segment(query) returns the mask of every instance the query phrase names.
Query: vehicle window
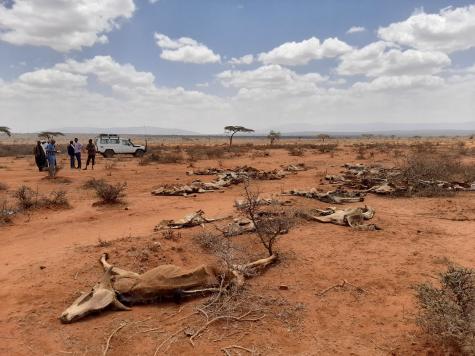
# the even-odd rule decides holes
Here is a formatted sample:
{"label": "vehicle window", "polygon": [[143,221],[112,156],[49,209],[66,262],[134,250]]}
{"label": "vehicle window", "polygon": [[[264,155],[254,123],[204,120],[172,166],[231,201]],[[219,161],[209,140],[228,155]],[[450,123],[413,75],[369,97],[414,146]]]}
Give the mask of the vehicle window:
{"label": "vehicle window", "polygon": [[101,138],[100,141],[101,144],[108,144],[109,143],[109,139],[103,138]]}
{"label": "vehicle window", "polygon": [[119,139],[117,138],[110,138],[109,142],[112,144],[119,144]]}
{"label": "vehicle window", "polygon": [[129,141],[124,139],[123,141],[122,139],[122,144],[125,145],[129,145],[130,144]]}

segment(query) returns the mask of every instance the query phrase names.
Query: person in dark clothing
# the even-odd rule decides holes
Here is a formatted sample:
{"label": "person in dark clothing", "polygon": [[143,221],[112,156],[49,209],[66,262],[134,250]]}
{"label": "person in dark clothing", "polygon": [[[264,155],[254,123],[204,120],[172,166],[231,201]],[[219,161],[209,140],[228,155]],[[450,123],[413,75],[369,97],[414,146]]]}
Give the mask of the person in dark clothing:
{"label": "person in dark clothing", "polygon": [[40,172],[41,172],[44,170],[42,169],[46,167],[46,156],[40,141],[37,141],[37,145],[36,145],[34,150],[35,160],[37,166]]}
{"label": "person in dark clothing", "polygon": [[94,169],[96,152],[96,147],[92,139],[89,139],[89,141],[86,147],[86,148],[88,155],[86,163],[86,168],[85,166],[84,170],[87,170],[89,163],[92,163],[92,169]]}
{"label": "person in dark clothing", "polygon": [[70,167],[71,169],[75,169],[75,150],[73,141],[70,141],[70,143],[67,148],[67,151],[70,158]]}

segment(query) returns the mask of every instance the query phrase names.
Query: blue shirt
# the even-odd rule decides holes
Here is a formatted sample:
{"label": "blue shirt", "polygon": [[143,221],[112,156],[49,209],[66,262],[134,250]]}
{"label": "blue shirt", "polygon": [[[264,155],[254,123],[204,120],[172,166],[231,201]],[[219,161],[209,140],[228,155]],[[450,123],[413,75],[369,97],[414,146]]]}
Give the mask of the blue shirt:
{"label": "blue shirt", "polygon": [[54,157],[56,153],[56,149],[54,144],[50,143],[46,146],[46,152],[47,156],[52,157]]}

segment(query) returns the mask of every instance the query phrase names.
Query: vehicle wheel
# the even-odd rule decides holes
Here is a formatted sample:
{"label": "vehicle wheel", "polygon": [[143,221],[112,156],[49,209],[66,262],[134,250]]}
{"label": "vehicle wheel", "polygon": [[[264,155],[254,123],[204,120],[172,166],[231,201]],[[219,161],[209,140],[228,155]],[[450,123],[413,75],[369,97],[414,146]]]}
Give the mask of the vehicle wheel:
{"label": "vehicle wheel", "polygon": [[143,150],[140,149],[138,150],[134,153],[135,158],[136,157],[143,157],[143,156],[145,152]]}
{"label": "vehicle wheel", "polygon": [[103,156],[106,158],[112,158],[114,155],[114,151],[110,149],[108,149],[104,152]]}

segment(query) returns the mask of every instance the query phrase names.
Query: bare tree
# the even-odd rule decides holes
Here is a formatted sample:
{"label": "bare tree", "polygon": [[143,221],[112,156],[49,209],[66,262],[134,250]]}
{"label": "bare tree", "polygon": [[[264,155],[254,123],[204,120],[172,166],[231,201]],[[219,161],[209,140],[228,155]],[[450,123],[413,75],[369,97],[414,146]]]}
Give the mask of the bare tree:
{"label": "bare tree", "polygon": [[11,135],[11,131],[9,127],[4,126],[0,126],[0,133],[4,133],[8,136],[10,137]]}
{"label": "bare tree", "polygon": [[242,210],[242,211],[247,218],[251,220],[255,227],[257,236],[264,247],[268,252],[269,256],[276,256],[273,248],[280,235],[287,233],[292,225],[292,220],[284,210],[275,208],[268,211],[263,211],[259,196],[260,195],[259,190],[252,190],[248,182],[246,182],[244,186],[244,197],[246,204]]}
{"label": "bare tree", "polygon": [[323,144],[325,141],[325,139],[329,139],[331,136],[327,134],[319,134],[317,137],[322,140]]}
{"label": "bare tree", "polygon": [[230,137],[229,135],[230,141],[229,145],[231,148],[232,144],[233,137],[236,133],[241,132],[254,132],[254,130],[241,126],[225,126],[224,128],[225,132],[230,133]]}
{"label": "bare tree", "polygon": [[270,145],[273,145],[275,141],[279,139],[281,137],[281,133],[276,131],[271,130],[268,135],[267,137],[270,141]]}
{"label": "bare tree", "polygon": [[61,132],[43,131],[38,134],[39,139],[40,138],[41,138],[49,140],[54,137],[57,136],[63,136],[65,135]]}

